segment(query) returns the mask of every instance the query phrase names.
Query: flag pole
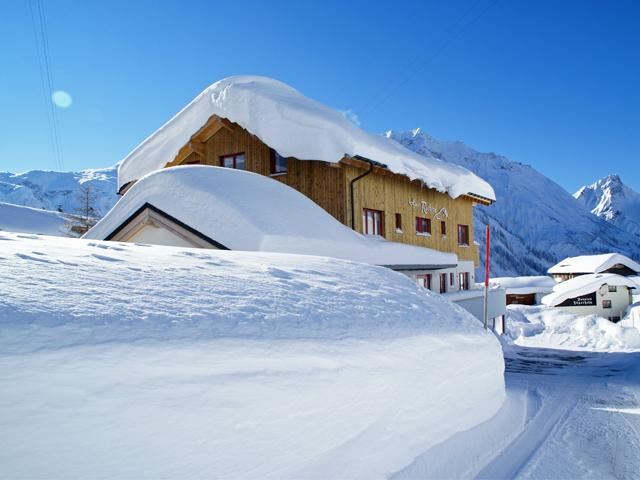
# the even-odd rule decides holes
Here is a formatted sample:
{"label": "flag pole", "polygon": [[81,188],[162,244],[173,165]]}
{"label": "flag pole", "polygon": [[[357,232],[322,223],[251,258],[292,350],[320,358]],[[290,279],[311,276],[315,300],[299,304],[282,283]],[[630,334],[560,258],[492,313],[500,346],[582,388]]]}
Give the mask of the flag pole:
{"label": "flag pole", "polygon": [[484,293],[484,325],[485,331],[488,327],[488,297],[489,275],[490,246],[490,229],[488,224],[486,225],[485,240],[486,251],[485,254],[485,270]]}

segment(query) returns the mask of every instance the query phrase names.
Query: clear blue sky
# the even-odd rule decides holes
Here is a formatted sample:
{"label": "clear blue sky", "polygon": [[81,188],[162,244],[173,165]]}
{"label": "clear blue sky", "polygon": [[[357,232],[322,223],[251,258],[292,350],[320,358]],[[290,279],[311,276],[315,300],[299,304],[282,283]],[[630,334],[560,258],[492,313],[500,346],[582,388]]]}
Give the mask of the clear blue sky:
{"label": "clear blue sky", "polygon": [[[373,132],[420,127],[439,139],[459,139],[481,151],[493,151],[536,167],[571,191],[609,173],[619,173],[627,184],[640,191],[640,1],[536,1],[486,0],[393,2],[297,1],[63,1],[41,0],[46,22],[53,89],[68,91],[74,101],[70,107],[57,109],[65,170],[113,165],[210,83],[235,73],[274,76],[331,107],[356,112],[364,129]],[[30,7],[36,0],[5,0],[0,9],[0,170],[57,169],[51,146]]]}

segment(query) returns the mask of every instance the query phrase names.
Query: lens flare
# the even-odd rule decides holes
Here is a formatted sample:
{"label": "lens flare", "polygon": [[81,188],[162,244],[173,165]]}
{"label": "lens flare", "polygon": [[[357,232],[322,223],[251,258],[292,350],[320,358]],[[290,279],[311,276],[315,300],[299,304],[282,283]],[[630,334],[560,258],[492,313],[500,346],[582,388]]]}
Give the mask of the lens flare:
{"label": "lens flare", "polygon": [[52,100],[55,105],[60,108],[69,108],[72,104],[72,98],[70,94],[62,90],[58,90],[52,93]]}

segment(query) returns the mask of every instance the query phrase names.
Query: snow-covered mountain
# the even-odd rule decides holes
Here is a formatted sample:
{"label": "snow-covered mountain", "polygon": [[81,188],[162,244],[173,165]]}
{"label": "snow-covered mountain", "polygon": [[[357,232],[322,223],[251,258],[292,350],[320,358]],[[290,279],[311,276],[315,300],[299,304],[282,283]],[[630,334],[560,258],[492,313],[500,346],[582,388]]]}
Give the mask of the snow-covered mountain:
{"label": "snow-covered mountain", "polygon": [[611,175],[601,179],[590,185],[584,186],[574,193],[574,197],[595,215],[635,235],[640,235],[640,194],[623,183],[618,175]]}
{"label": "snow-covered mountain", "polygon": [[0,172],[0,202],[53,211],[60,210],[66,213],[73,213],[80,207],[80,195],[81,187],[91,186],[95,199],[94,209],[97,216],[103,216],[114,205],[118,198],[116,193],[117,175],[116,167],[100,169],[88,169],[75,172],[61,172],[34,170],[21,173]]}
{"label": "snow-covered mountain", "polygon": [[[489,207],[476,206],[475,224],[476,240],[484,246],[484,225],[490,223],[492,230],[492,255],[491,264],[492,274],[496,276],[527,275],[543,274],[551,266],[565,257],[592,253],[619,252],[640,260],[640,236],[625,231],[594,215],[582,203],[578,202],[563,188],[530,166],[516,162],[494,153],[481,153],[460,142],[439,141],[417,129],[406,132],[388,131],[385,136],[395,139],[413,151],[457,164],[469,169],[489,182],[496,190],[497,202]],[[484,278],[479,270],[477,278]],[[480,248],[482,262],[484,249]]]}

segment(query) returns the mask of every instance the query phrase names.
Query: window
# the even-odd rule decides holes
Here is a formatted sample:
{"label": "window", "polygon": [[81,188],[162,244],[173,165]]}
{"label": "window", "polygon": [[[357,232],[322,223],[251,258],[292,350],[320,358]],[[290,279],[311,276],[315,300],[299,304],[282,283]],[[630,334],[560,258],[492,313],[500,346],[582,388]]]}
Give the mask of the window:
{"label": "window", "polygon": [[470,276],[469,272],[460,272],[459,275],[459,289],[462,290],[469,290]]}
{"label": "window", "polygon": [[276,174],[280,174],[287,173],[288,169],[288,159],[282,156],[275,150],[271,150],[271,169],[270,173],[273,175]]}
{"label": "window", "polygon": [[442,236],[446,236],[447,232],[446,231],[446,221],[442,221],[440,222],[441,230],[441,234]]}
{"label": "window", "polygon": [[223,167],[244,170],[246,169],[245,154],[243,153],[237,153],[237,154],[221,156],[220,159],[220,165]]}
{"label": "window", "polygon": [[454,286],[455,282],[455,277],[453,272],[450,272],[449,276],[450,278],[450,285],[453,286]]}
{"label": "window", "polygon": [[431,282],[432,276],[433,275],[429,274],[424,274],[422,275],[417,275],[417,279],[418,285],[423,287],[427,289],[431,289],[432,281]]}
{"label": "window", "polygon": [[363,233],[369,235],[376,235],[383,236],[383,212],[381,211],[364,208],[363,211]]}
{"label": "window", "polygon": [[617,286],[613,285],[608,285],[608,291],[611,292],[617,292]]}
{"label": "window", "polygon": [[612,308],[612,301],[610,300],[603,299],[602,304],[603,308],[608,309]]}
{"label": "window", "polygon": [[458,245],[464,246],[468,246],[469,244],[469,226],[467,225],[460,225],[459,223],[458,228]]}
{"label": "window", "polygon": [[431,234],[431,220],[427,218],[417,217],[416,218],[416,233],[421,234]]}
{"label": "window", "polygon": [[396,231],[401,232],[402,230],[402,218],[400,213],[396,213],[395,216],[395,227]]}
{"label": "window", "polygon": [[440,293],[442,294],[447,292],[447,274],[445,273],[441,273],[440,276]]}

